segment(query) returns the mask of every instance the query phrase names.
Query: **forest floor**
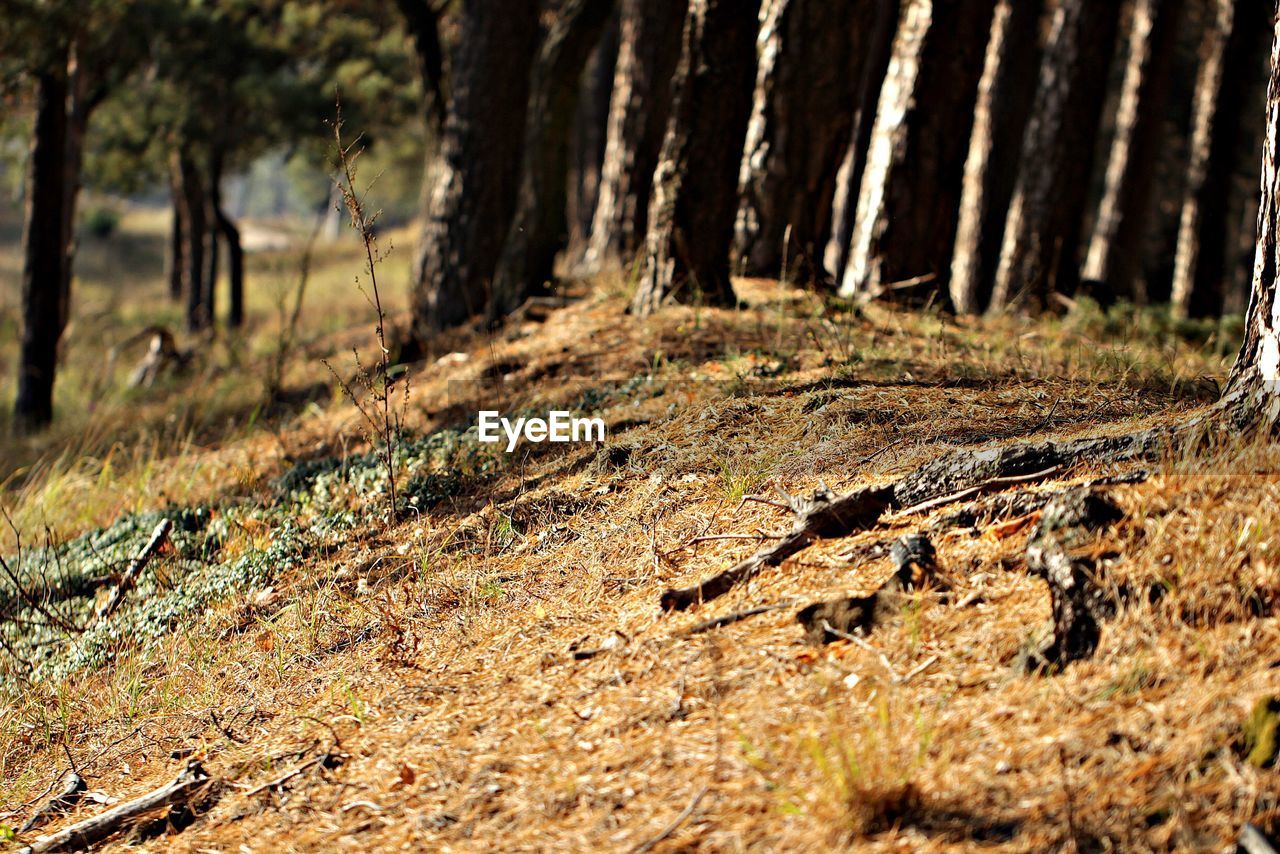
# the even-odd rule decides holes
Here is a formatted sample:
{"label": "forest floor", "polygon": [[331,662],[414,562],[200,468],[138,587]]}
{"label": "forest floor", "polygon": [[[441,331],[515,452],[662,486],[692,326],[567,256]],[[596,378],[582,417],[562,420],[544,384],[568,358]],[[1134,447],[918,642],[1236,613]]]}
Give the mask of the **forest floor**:
{"label": "forest floor", "polygon": [[[238,342],[210,344],[191,375],[129,393],[103,372],[100,335],[167,319],[156,270],[136,296],[93,282],[91,264],[60,390],[69,421],[47,438],[4,446],[5,507],[26,541],[20,558],[11,530],[0,552],[68,625],[9,624],[0,703],[0,825],[18,827],[72,763],[93,790],[126,799],[171,780],[192,757],[220,782],[219,792],[144,845],[182,850],[719,850],[932,849],[1222,849],[1247,822],[1280,829],[1280,779],[1272,765],[1280,690],[1280,449],[1223,440],[1210,449],[1172,451],[1137,483],[1105,487],[1125,513],[1090,545],[1110,588],[1159,592],[1130,598],[1102,626],[1097,652],[1057,673],[1027,672],[1026,659],[1051,630],[1046,583],[1028,572],[1023,553],[1038,515],[982,516],[931,533],[949,590],[916,592],[861,639],[812,644],[795,616],[806,604],[874,591],[893,569],[884,543],[954,513],[966,503],[887,516],[863,534],[825,541],[688,612],[664,613],[659,595],[721,571],[792,525],[790,514],[744,496],[883,483],[953,449],[1124,431],[1177,419],[1211,402],[1230,364],[1230,342],[1179,337],[1154,314],[1079,309],[1050,320],[959,321],[933,312],[857,311],[774,281],[739,281],[748,308],[677,307],[642,321],[625,317],[622,281],[582,284],[569,307],[525,315],[494,334],[455,334],[413,371],[396,474],[416,513],[394,526],[382,522],[388,481],[354,407],[334,391],[322,358],[349,377],[352,345],[372,352],[372,323],[351,283],[358,250],[348,245],[319,258],[300,341],[276,403],[263,404],[261,379],[279,331],[265,320]],[[521,445],[512,455],[475,439],[478,405],[511,413],[563,408],[607,421],[604,445]],[[87,626],[94,603],[161,517],[175,520],[172,540],[114,616]],[[1136,468],[1099,461],[1011,490],[1051,491]],[[88,801],[21,836],[26,841],[105,808]],[[297,254],[255,260],[259,277],[287,282]],[[695,623],[763,605],[776,609],[691,635]],[[76,386],[97,388],[97,406],[79,404]]]}

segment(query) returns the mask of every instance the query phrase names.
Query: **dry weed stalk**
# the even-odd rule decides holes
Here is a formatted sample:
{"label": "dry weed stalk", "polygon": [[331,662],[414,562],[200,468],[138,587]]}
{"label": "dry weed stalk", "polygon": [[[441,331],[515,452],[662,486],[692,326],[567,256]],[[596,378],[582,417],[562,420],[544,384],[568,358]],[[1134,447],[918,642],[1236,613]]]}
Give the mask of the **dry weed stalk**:
{"label": "dry weed stalk", "polygon": [[[381,298],[377,276],[377,266],[387,255],[378,248],[375,225],[382,211],[369,214],[356,187],[358,159],[363,151],[360,136],[347,145],[342,138],[343,119],[339,100],[335,120],[332,124],[340,169],[337,186],[350,217],[350,224],[359,234],[365,250],[365,269],[369,278],[368,290],[356,277],[356,285],[374,310],[376,319],[375,332],[379,350],[378,361],[373,374],[363,365],[357,348],[352,348],[356,366],[356,381],[368,392],[370,402],[362,401],[349,382],[343,379],[326,360],[325,365],[366,422],[373,445],[381,444],[380,453],[388,480],[388,519],[394,521],[399,514],[396,478],[396,451],[399,441],[404,410],[408,405],[409,383],[406,369],[393,367],[385,329],[386,315]],[[392,402],[394,380],[404,375],[402,403],[399,409]]]}

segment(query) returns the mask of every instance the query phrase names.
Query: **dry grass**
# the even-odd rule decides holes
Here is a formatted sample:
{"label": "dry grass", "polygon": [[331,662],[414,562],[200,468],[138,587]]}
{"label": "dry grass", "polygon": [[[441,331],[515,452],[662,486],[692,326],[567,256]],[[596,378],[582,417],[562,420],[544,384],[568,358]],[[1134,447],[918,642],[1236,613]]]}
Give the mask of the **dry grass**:
{"label": "dry grass", "polygon": [[[1252,767],[1240,753],[1241,727],[1257,697],[1277,692],[1275,598],[1280,592],[1280,453],[1269,447],[1238,447],[1171,459],[1146,483],[1112,490],[1128,517],[1101,536],[1108,582],[1166,591],[1155,603],[1136,598],[1105,626],[1098,654],[1054,677],[1026,675],[1018,659],[1046,630],[1048,595],[1019,562],[1027,530],[955,532],[938,540],[940,562],[957,587],[948,602],[926,594],[860,645],[807,646],[793,612],[806,601],[872,590],[890,570],[886,558],[850,565],[849,547],[927,525],[925,517],[813,549],[690,614],[660,614],[657,594],[725,567],[757,544],[729,539],[684,546],[700,534],[773,532],[789,524],[775,509],[738,500],[771,484],[799,493],[823,481],[840,490],[893,476],[956,446],[1124,429],[1174,417],[1211,399],[1221,356],[1147,334],[1107,338],[1097,318],[973,324],[875,309],[860,318],[825,310],[811,297],[764,282],[742,283],[755,308],[736,312],[675,308],[643,323],[626,322],[607,282],[548,323],[524,322],[498,337],[447,342],[469,356],[423,367],[414,377],[413,427],[432,431],[467,413],[449,382],[497,376],[500,400],[571,401],[608,378],[639,390],[606,408],[610,451],[558,446],[522,450],[413,522],[358,531],[265,590],[247,590],[154,644],[123,653],[105,670],[33,689],[0,708],[0,824],[16,821],[65,764],[65,744],[94,788],[126,796],[168,779],[188,751],[233,785],[206,816],[164,845],[187,850],[595,849],[759,849],[1205,849],[1225,846],[1245,820],[1271,827],[1280,793],[1274,771]],[[354,409],[327,398],[323,408],[211,442],[121,453],[134,504],[161,506],[154,483],[201,482],[185,498],[231,493],[268,500],[262,477],[294,459],[359,443]],[[792,599],[797,605],[687,639],[679,630],[710,616]],[[337,769],[312,768],[276,791],[246,793],[326,749],[347,756]],[[24,519],[50,513],[48,478],[36,478],[9,497]],[[101,523],[119,479],[93,486],[94,466],[75,493],[102,510],[64,528]],[[330,351],[368,332],[343,330],[323,340]],[[1099,473],[1067,471],[1051,488]],[[573,649],[610,648],[578,661]]]}

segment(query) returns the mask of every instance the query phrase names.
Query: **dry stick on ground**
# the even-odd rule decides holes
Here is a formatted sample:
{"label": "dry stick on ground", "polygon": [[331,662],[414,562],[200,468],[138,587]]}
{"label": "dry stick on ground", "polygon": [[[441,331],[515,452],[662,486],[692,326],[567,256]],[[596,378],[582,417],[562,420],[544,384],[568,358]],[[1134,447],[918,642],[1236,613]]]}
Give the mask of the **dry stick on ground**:
{"label": "dry stick on ground", "polygon": [[686,637],[724,627],[758,615],[768,613],[793,606],[795,601],[788,600],[775,604],[756,607],[735,612],[699,622],[679,633],[678,637]]}
{"label": "dry stick on ground", "polygon": [[684,809],[665,829],[655,836],[634,848],[631,854],[646,854],[671,836],[693,813],[702,799],[709,791],[709,787],[704,785],[695,795]]}
{"label": "dry stick on ground", "polygon": [[37,838],[24,852],[30,854],[86,848],[116,833],[134,819],[160,808],[190,801],[210,787],[214,782],[198,761],[192,760],[174,780],[138,798],[118,805],[98,815],[72,825],[54,834]]}
{"label": "dry stick on ground", "polygon": [[155,553],[167,539],[172,527],[172,520],[164,519],[155,528],[150,539],[131,561],[117,586],[112,592],[104,605],[99,608],[95,616],[99,620],[107,619],[115,612],[128,592],[136,583],[142,571]]}
{"label": "dry stick on ground", "polygon": [[872,528],[885,512],[903,507],[916,507],[947,495],[956,501],[974,494],[971,490],[1012,478],[1046,477],[1084,461],[1115,462],[1152,459],[1165,452],[1173,440],[1203,428],[1203,422],[1197,420],[1173,425],[1154,427],[1126,435],[1011,445],[976,451],[959,451],[944,456],[891,483],[861,488],[841,497],[823,488],[810,498],[790,497],[788,503],[797,520],[791,532],[778,542],[759,551],[725,571],[688,588],[666,590],[659,600],[663,610],[683,610],[724,594],[738,584],[750,580],[766,568],[777,566],[819,539],[845,537]]}
{"label": "dry stick on ground", "polygon": [[341,754],[330,751],[325,752],[299,765],[282,775],[245,793],[246,799],[264,791],[277,789],[290,780],[317,765],[338,762],[345,758],[345,754]]}
{"label": "dry stick on ground", "polygon": [[73,770],[65,775],[65,782],[63,788],[47,802],[37,809],[33,813],[19,829],[18,833],[25,833],[37,826],[56,816],[66,812],[82,799],[88,788],[83,778]]}

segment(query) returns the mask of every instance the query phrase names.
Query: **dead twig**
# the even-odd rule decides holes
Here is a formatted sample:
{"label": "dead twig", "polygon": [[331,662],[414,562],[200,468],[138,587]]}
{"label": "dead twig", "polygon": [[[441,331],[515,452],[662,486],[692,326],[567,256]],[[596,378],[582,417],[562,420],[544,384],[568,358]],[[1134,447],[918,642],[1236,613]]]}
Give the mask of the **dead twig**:
{"label": "dead twig", "polygon": [[720,628],[763,614],[787,608],[795,604],[791,599],[787,601],[743,610],[699,622],[679,633],[679,637],[686,637]]}
{"label": "dead twig", "polygon": [[155,528],[150,539],[131,561],[117,586],[112,592],[104,605],[100,607],[95,616],[97,620],[107,619],[115,612],[128,592],[136,583],[139,576],[150,560],[168,538],[172,527],[172,520],[164,519]]}
{"label": "dead twig", "polygon": [[1062,466],[1055,466],[1032,474],[992,478],[984,482],[960,491],[925,501],[883,518],[884,523],[892,524],[939,507],[965,500],[995,489],[1043,480],[1061,471]]}
{"label": "dead twig", "polygon": [[704,785],[695,795],[681,813],[662,831],[657,835],[642,843],[632,850],[633,854],[645,854],[670,837],[694,812],[702,799],[709,791],[709,787]]}
{"label": "dead twig", "polygon": [[246,792],[245,797],[250,798],[264,791],[279,789],[283,784],[305,772],[315,766],[323,764],[327,767],[331,767],[330,763],[339,764],[345,755],[328,751],[312,758],[276,778]]}

